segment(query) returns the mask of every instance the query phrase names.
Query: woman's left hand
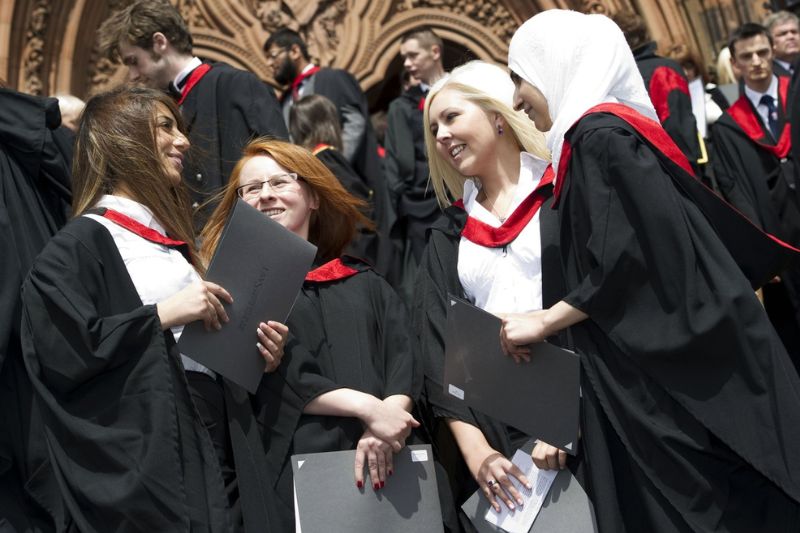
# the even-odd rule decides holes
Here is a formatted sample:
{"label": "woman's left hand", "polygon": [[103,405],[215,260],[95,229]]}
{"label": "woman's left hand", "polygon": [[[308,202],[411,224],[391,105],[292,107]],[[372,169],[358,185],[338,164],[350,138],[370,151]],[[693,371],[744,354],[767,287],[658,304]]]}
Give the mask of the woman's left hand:
{"label": "woman's left hand", "polygon": [[393,450],[390,444],[374,436],[370,430],[366,429],[357,445],[354,468],[355,468],[355,481],[358,488],[364,487],[364,470],[365,462],[368,467],[374,491],[383,487],[388,476],[391,476],[393,472]]}
{"label": "woman's left hand", "polygon": [[530,361],[530,351],[526,345],[538,342],[542,342],[547,336],[544,322],[545,310],[528,313],[520,313],[503,315],[500,334],[501,344],[505,353],[511,356],[518,363],[522,361]]}
{"label": "woman's left hand", "polygon": [[545,470],[563,470],[566,465],[567,453],[542,441],[537,441],[535,446],[531,454],[534,464],[539,468]]}
{"label": "woman's left hand", "polygon": [[257,335],[259,339],[257,346],[266,363],[264,372],[266,373],[275,371],[279,365],[284,354],[284,348],[288,334],[288,326],[278,322],[272,321],[265,323],[261,322],[257,331]]}

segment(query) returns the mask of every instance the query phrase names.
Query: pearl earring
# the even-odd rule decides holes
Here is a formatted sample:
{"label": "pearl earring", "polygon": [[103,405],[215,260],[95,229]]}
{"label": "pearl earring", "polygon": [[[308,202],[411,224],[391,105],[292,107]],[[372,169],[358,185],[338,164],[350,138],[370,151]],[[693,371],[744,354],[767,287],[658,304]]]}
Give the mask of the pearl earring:
{"label": "pearl earring", "polygon": [[501,124],[499,124],[498,123],[497,128],[498,135],[501,135],[502,136],[504,132],[503,128]]}

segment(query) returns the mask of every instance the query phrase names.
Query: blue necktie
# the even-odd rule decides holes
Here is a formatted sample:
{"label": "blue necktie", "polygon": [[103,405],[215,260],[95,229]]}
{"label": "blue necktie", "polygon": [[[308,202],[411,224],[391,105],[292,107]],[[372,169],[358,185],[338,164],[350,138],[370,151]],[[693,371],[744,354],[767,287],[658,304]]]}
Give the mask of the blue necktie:
{"label": "blue necktie", "polygon": [[768,126],[775,141],[777,141],[780,135],[777,109],[775,105],[775,101],[773,97],[769,95],[763,95],[760,100],[760,104],[766,105],[768,112]]}

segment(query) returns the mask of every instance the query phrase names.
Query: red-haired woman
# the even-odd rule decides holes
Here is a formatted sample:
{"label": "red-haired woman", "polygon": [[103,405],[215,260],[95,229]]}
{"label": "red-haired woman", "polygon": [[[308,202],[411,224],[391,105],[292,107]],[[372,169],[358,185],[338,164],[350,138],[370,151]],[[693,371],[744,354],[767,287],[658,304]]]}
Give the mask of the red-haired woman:
{"label": "red-haired woman", "polygon": [[[358,226],[372,225],[362,214],[363,202],[350,195],[328,169],[305,148],[276,140],[256,139],[245,148],[243,157],[235,167],[220,204],[203,232],[202,256],[210,258],[218,242],[226,220],[238,197],[318,247],[316,266],[308,275],[288,321],[289,328],[300,344],[312,353],[325,376],[344,388],[323,394],[308,403],[294,432],[290,449],[277,459],[283,467],[277,481],[277,497],[283,501],[285,511],[280,518],[281,531],[292,531],[294,526],[292,480],[292,470],[288,457],[292,454],[356,449],[355,482],[362,487],[364,466],[368,465],[374,490],[380,489],[392,472],[392,454],[402,448],[405,438],[387,440],[378,436],[386,432],[379,425],[404,423],[408,429],[417,424],[409,414],[418,386],[404,306],[390,286],[365,263],[341,254],[355,235]],[[287,358],[291,359],[293,350],[287,350]],[[265,427],[265,441],[271,428]]]}

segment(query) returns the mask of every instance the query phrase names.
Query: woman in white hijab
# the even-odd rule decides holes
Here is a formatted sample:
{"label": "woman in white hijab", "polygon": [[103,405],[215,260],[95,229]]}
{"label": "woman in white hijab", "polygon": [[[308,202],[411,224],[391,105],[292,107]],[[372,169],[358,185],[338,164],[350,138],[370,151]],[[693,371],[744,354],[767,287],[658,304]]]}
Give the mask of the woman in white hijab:
{"label": "woman in white hijab", "polygon": [[554,10],[538,14],[520,27],[510,43],[509,64],[516,85],[515,102],[546,134],[557,176],[555,185],[560,223],[560,253],[567,295],[548,310],[506,317],[500,337],[512,356],[522,345],[541,340],[567,327],[582,361],[582,456],[576,472],[593,501],[601,532],[734,531],[799,531],[800,524],[800,381],[753,291],[779,269],[771,261],[786,251],[750,226],[694,179],[688,162],[657,123],[640,75],[620,30],[607,17]]}

